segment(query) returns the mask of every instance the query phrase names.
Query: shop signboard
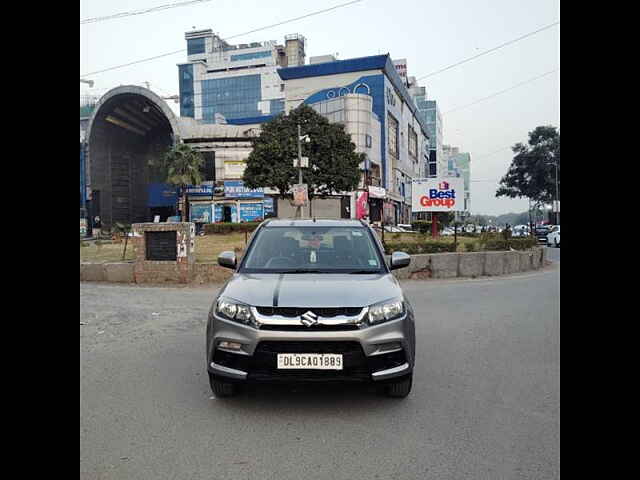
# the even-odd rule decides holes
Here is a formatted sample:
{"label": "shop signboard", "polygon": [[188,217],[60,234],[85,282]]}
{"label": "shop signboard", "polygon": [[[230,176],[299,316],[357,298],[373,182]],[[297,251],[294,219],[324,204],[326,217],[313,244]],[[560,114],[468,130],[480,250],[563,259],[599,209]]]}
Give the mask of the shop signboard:
{"label": "shop signboard", "polygon": [[175,206],[178,200],[177,190],[176,186],[163,183],[151,183],[148,187],[148,206],[152,207]]}
{"label": "shop signboard", "polygon": [[378,198],[382,199],[386,198],[386,189],[378,186],[369,186],[368,189],[369,197],[372,198]]}
{"label": "shop signboard", "polygon": [[446,177],[448,178],[416,179],[412,181],[412,212],[452,212],[464,210],[464,178]]}
{"label": "shop signboard", "polygon": [[211,197],[213,194],[213,185],[208,185],[204,184],[202,185],[197,185],[195,186],[191,185],[187,186],[186,191],[187,195],[192,196],[207,196]]}
{"label": "shop signboard", "polygon": [[242,178],[244,171],[246,167],[246,162],[242,161],[237,161],[225,160],[224,163],[224,170],[225,178]]}
{"label": "shop signboard", "polygon": [[240,222],[246,222],[261,221],[264,217],[264,211],[262,203],[240,203]]}
{"label": "shop signboard", "polygon": [[262,188],[256,189],[250,189],[244,186],[244,182],[241,180],[234,180],[230,181],[224,181],[224,194],[226,198],[264,198],[264,191]]}
{"label": "shop signboard", "polygon": [[190,206],[190,222],[207,223],[211,223],[212,219],[212,203],[192,203]]}

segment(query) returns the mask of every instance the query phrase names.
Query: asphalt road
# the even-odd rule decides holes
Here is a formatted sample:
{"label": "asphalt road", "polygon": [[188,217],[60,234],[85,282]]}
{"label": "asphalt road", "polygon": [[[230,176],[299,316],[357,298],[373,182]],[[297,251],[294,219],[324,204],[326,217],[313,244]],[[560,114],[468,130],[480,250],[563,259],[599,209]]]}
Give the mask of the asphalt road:
{"label": "asphalt road", "polygon": [[205,370],[205,319],[214,288],[152,288],[80,283],[81,327],[80,465],[82,479],[419,479],[559,479],[559,270],[559,249],[551,249],[549,256],[557,262],[541,271],[490,279],[403,282],[403,288],[417,312],[417,363],[412,394],[404,400],[385,398],[366,388],[316,388],[257,387],[233,399],[213,399]]}

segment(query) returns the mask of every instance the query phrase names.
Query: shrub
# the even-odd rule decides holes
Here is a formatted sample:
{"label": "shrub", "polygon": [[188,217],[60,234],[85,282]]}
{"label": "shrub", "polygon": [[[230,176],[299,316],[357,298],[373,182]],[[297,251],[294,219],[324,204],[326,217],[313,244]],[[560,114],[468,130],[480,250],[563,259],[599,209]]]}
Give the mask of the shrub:
{"label": "shrub", "polygon": [[426,234],[430,232],[431,230],[431,226],[432,222],[422,220],[418,220],[411,223],[412,227],[412,229],[421,233]]}
{"label": "shrub", "polygon": [[464,245],[466,251],[469,252],[474,252],[478,251],[477,244],[474,242],[469,242]]}
{"label": "shrub", "polygon": [[204,230],[205,234],[225,234],[233,232],[251,232],[256,229],[261,222],[252,222],[238,223],[222,222],[220,223],[204,224]]}
{"label": "shrub", "polygon": [[455,252],[456,247],[453,242],[437,241],[428,241],[426,242],[385,242],[385,253],[390,254],[395,251],[402,251],[408,254],[421,254],[432,253]]}
{"label": "shrub", "polygon": [[526,237],[522,238],[512,238],[508,240],[500,239],[491,239],[486,242],[483,248],[488,251],[499,251],[510,250],[511,247],[515,250],[526,250],[531,248],[537,245],[537,239],[530,237]]}

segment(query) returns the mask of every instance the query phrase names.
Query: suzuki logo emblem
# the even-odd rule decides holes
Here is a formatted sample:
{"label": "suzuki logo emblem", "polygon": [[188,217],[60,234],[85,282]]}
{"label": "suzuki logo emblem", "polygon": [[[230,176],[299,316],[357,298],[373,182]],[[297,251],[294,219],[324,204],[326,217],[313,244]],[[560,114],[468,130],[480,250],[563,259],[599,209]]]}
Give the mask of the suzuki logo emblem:
{"label": "suzuki logo emblem", "polygon": [[316,313],[315,315],[312,311],[308,311],[302,315],[301,318],[301,323],[306,326],[309,327],[314,325],[318,323],[317,317]]}

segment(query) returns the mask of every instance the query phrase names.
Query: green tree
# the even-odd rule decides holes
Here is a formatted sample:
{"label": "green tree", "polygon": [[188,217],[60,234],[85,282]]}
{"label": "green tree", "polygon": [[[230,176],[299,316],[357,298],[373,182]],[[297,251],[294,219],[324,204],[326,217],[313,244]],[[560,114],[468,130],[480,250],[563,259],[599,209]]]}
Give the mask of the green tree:
{"label": "green tree", "polygon": [[310,107],[303,104],[286,115],[281,114],[263,125],[260,135],[252,139],[253,150],[248,158],[243,180],[248,188],[270,187],[278,190],[281,198],[285,198],[292,185],[298,184],[298,169],[294,162],[298,157],[298,124],[301,124],[301,135],[309,135],[310,142],[302,142],[302,156],[309,157],[309,168],[303,168],[303,182],[308,185],[310,200],[315,196],[323,196],[343,191],[350,191],[357,188],[361,175],[359,166],[365,157],[363,153],[357,153],[349,135],[345,132],[342,124],[332,124]]}
{"label": "green tree", "polygon": [[183,200],[184,208],[182,212],[182,221],[188,221],[188,199],[186,189],[187,185],[198,185],[202,183],[202,177],[201,170],[204,163],[204,159],[200,153],[194,150],[188,145],[182,143],[173,146],[163,155],[154,159],[150,160],[149,164],[159,172],[160,177],[164,179],[164,182],[179,187]]}
{"label": "green tree", "polygon": [[505,176],[503,176],[496,192],[496,197],[520,198],[525,197],[530,198],[534,203],[534,209],[545,203],[551,203],[556,197],[556,174],[554,165],[557,161],[558,169],[558,198],[559,200],[560,168],[560,134],[556,127],[550,126],[539,126],[529,134],[528,146],[518,142],[512,148],[514,155],[512,162]]}

